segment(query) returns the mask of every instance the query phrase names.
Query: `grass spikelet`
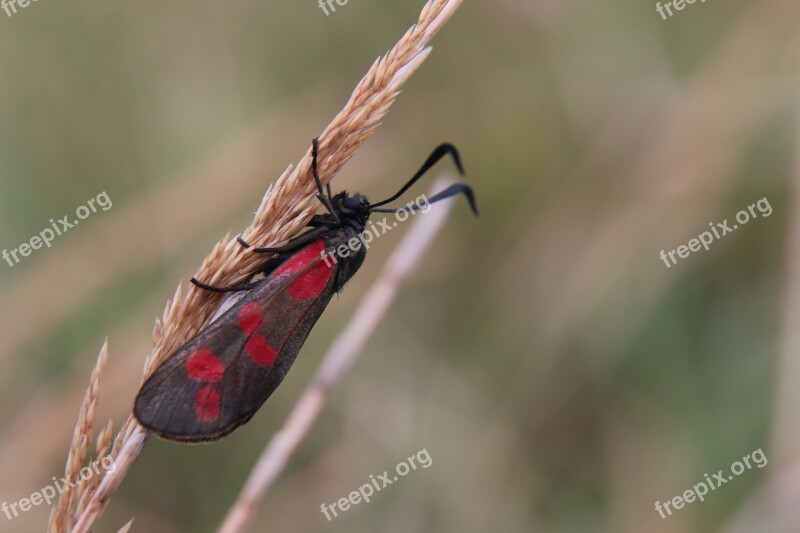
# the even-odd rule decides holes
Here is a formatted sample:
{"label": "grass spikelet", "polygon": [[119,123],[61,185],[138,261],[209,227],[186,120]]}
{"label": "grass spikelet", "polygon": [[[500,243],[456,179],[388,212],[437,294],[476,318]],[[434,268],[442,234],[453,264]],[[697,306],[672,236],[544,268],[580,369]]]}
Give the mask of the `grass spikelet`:
{"label": "grass spikelet", "polygon": [[[73,508],[80,500],[81,495],[87,490],[87,483],[91,483],[93,476],[83,482],[78,484],[81,469],[86,461],[89,446],[91,442],[98,400],[100,381],[108,354],[108,344],[106,340],[103,344],[92,372],[89,385],[81,405],[77,422],[68,454],[65,471],[66,484],[60,497],[50,516],[50,531],[62,531],[69,530],[75,522],[76,516],[73,512]],[[110,423],[100,435],[111,433]],[[98,476],[94,484],[100,484]]]}

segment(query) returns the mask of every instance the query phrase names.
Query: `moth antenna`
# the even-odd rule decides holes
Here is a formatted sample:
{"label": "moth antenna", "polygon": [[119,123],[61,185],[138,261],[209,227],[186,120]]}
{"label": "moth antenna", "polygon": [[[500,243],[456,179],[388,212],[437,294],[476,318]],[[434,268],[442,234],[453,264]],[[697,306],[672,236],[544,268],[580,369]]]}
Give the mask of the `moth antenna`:
{"label": "moth antenna", "polygon": [[[439,192],[427,200],[427,205],[429,205],[453,196],[457,194],[464,194],[474,214],[478,216],[479,214],[474,193],[471,187],[464,183],[456,183]],[[423,204],[417,203],[409,207],[395,208],[383,208],[371,209],[371,212],[396,213],[402,211],[410,210],[412,212],[423,208]]]}
{"label": "moth antenna", "polygon": [[397,199],[404,193],[417,181],[433,166],[441,159],[447,155],[451,156],[460,174],[463,175],[464,173],[459,154],[456,148],[452,145],[448,143],[443,143],[434,150],[416,174],[394,195],[384,200],[370,205],[373,207],[377,207],[384,205]]}

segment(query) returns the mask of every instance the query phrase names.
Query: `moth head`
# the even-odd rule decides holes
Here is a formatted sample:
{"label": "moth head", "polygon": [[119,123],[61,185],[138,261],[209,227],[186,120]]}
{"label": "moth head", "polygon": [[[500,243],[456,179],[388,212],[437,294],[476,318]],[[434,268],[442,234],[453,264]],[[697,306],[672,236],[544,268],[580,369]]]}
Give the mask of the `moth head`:
{"label": "moth head", "polygon": [[346,216],[353,217],[365,220],[369,218],[370,210],[370,203],[364,195],[357,193],[349,195],[345,192],[342,192],[334,197],[334,202],[339,211]]}

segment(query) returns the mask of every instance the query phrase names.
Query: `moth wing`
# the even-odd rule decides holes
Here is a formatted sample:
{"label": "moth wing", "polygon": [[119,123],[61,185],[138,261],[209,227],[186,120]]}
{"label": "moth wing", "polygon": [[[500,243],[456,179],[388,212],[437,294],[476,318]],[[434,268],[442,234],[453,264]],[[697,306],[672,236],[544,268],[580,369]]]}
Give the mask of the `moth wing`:
{"label": "moth wing", "polygon": [[165,438],[182,441],[197,442],[219,439],[250,419],[283,379],[313,326],[321,315],[335,291],[340,264],[329,264],[320,254],[326,249],[323,239],[311,243],[291,256],[273,271],[250,292],[215,321],[164,361],[145,382],[136,398],[134,410],[136,417],[143,426]]}

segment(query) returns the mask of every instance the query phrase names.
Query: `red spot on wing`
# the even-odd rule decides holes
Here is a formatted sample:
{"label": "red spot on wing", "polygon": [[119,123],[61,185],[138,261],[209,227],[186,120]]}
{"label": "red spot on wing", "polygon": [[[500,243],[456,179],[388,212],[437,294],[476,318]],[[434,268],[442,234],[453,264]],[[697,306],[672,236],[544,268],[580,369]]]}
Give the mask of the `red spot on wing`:
{"label": "red spot on wing", "polygon": [[332,266],[326,265],[324,261],[320,262],[292,282],[289,288],[289,293],[293,298],[300,299],[308,299],[318,296],[326,286],[330,278],[332,270]]}
{"label": "red spot on wing", "polygon": [[188,376],[192,379],[205,381],[211,383],[217,382],[222,378],[224,371],[224,366],[220,359],[209,350],[205,349],[198,349],[185,361],[185,366]]}
{"label": "red spot on wing", "polygon": [[199,389],[195,396],[195,412],[198,420],[204,422],[213,422],[219,419],[220,411],[220,401],[221,397],[220,393],[211,386],[207,386]]}
{"label": "red spot on wing", "polygon": [[298,272],[316,260],[319,262],[292,281],[288,289],[289,295],[296,299],[308,299],[318,296],[328,283],[334,266],[320,259],[321,254],[325,249],[325,242],[320,239],[308,245],[285,262],[275,271],[274,275],[278,276],[282,274]]}
{"label": "red spot on wing", "polygon": [[294,273],[301,270],[313,260],[320,256],[325,247],[324,241],[320,239],[306,246],[283,263],[277,268],[274,275],[277,276],[287,273]]}
{"label": "red spot on wing", "polygon": [[258,329],[261,325],[263,321],[263,308],[257,303],[253,302],[240,309],[238,316],[238,323],[245,334],[249,335]]}
{"label": "red spot on wing", "polygon": [[264,366],[272,366],[277,358],[278,352],[263,336],[258,333],[254,333],[250,338],[245,345],[245,350],[250,357],[256,364]]}

